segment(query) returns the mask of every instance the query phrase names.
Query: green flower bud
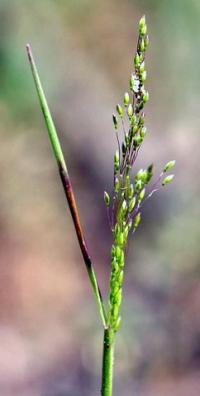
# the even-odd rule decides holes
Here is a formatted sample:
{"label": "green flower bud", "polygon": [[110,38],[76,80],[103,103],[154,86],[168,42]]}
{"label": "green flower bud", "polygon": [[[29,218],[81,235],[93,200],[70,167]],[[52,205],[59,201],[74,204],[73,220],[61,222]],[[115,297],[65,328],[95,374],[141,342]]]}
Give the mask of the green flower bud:
{"label": "green flower bud", "polygon": [[114,189],[115,193],[118,193],[120,189],[120,183],[118,178],[116,176],[115,178],[114,185]]}
{"label": "green flower bud", "polygon": [[111,252],[111,258],[114,259],[115,259],[116,253],[116,249],[115,245],[112,245]]}
{"label": "green flower bud", "polygon": [[122,155],[125,156],[126,150],[126,146],[124,142],[122,142]]}
{"label": "green flower bud", "polygon": [[164,180],[162,182],[162,186],[164,186],[168,184],[173,180],[174,176],[173,174],[171,175],[170,175],[164,178]]}
{"label": "green flower bud", "polygon": [[134,228],[135,230],[138,226],[141,220],[141,214],[139,213],[135,216],[134,223]]}
{"label": "green flower bud", "polygon": [[119,246],[115,246],[115,254],[117,259],[121,259],[122,255],[123,255],[123,251],[122,250]]}
{"label": "green flower bud", "polygon": [[143,15],[139,22],[139,32],[140,30],[140,29],[144,27],[146,24],[146,20],[145,15]]}
{"label": "green flower bud", "polygon": [[132,227],[132,225],[133,223],[131,219],[128,224],[129,233]]}
{"label": "green flower bud", "polygon": [[118,260],[119,267],[122,268],[124,267],[124,252],[125,251],[121,250],[121,255],[119,259]]}
{"label": "green flower bud", "polygon": [[151,164],[147,169],[146,185],[148,183],[149,183],[153,175],[153,164]]}
{"label": "green flower bud", "polygon": [[138,53],[137,52],[134,58],[134,64],[137,68],[140,64],[140,57]]}
{"label": "green flower bud", "polygon": [[145,68],[145,62],[143,61],[140,66],[139,69],[140,74],[141,73],[144,72]]}
{"label": "green flower bud", "polygon": [[141,36],[145,36],[147,32],[147,26],[145,25],[143,26],[142,26],[140,30],[140,34]]}
{"label": "green flower bud", "polygon": [[123,247],[124,243],[124,236],[122,232],[121,232],[117,235],[116,242],[117,242],[119,246]]}
{"label": "green flower bud", "polygon": [[112,309],[112,311],[115,304],[115,296],[111,293],[109,298],[110,302],[110,306]]}
{"label": "green flower bud", "polygon": [[152,173],[153,171],[154,165],[152,164],[150,164],[147,169],[148,173]]}
{"label": "green flower bud", "polygon": [[140,169],[135,176],[135,182],[143,177],[144,171],[143,169]]}
{"label": "green flower bud", "polygon": [[134,126],[136,124],[137,120],[137,116],[135,115],[134,114],[131,118],[131,126]]}
{"label": "green flower bud", "polygon": [[121,229],[119,224],[117,223],[116,222],[114,230],[114,234],[115,238],[121,233]]}
{"label": "green flower bud", "polygon": [[148,91],[145,91],[144,95],[143,93],[143,98],[142,98],[144,103],[147,103],[149,99],[149,95]]}
{"label": "green flower bud", "polygon": [[138,130],[138,125],[135,125],[132,130],[134,136],[137,132]]}
{"label": "green flower bud", "polygon": [[132,104],[129,104],[127,109],[127,113],[129,117],[132,117],[133,113],[133,108]]}
{"label": "green flower bud", "polygon": [[129,94],[127,91],[124,95],[124,100],[123,98],[124,104],[124,106],[127,107],[129,103],[130,99]]}
{"label": "green flower bud", "polygon": [[125,142],[128,147],[129,144],[129,134],[127,133],[125,133]]}
{"label": "green flower bud", "polygon": [[131,213],[133,210],[135,206],[136,200],[136,198],[134,197],[130,200],[128,208],[129,213]]}
{"label": "green flower bud", "polygon": [[117,150],[114,157],[114,171],[117,172],[118,171],[120,166],[119,157],[119,151]]}
{"label": "green flower bud", "polygon": [[115,114],[113,114],[112,117],[115,130],[119,129],[118,128],[118,123],[117,118]]}
{"label": "green flower bud", "polygon": [[125,179],[126,181],[126,186],[127,188],[130,184],[130,176],[128,175],[127,174]]}
{"label": "green flower bud", "polygon": [[144,124],[144,120],[145,114],[143,113],[141,113],[141,115],[139,119],[139,126],[143,126]]}
{"label": "green flower bud", "polygon": [[144,199],[145,193],[145,189],[144,187],[140,193],[139,192],[138,199],[138,203],[142,203],[140,202]]}
{"label": "green flower bud", "polygon": [[112,272],[118,272],[119,268],[119,266],[115,257],[112,261],[111,265],[112,267]]}
{"label": "green flower bud", "polygon": [[147,73],[146,70],[144,70],[141,75],[141,81],[144,82],[145,81],[147,77]]}
{"label": "green flower bud", "polygon": [[118,103],[116,107],[117,112],[121,119],[123,116],[123,112],[122,108]]}
{"label": "green flower bud", "polygon": [[118,317],[118,318],[114,326],[114,330],[116,333],[119,329],[121,324],[121,317]]}
{"label": "green flower bud", "polygon": [[126,200],[123,200],[121,208],[124,213],[126,213],[127,209],[127,204]]}
{"label": "green flower bud", "polygon": [[123,237],[124,235],[124,243],[128,242],[127,241],[127,239],[129,231],[128,226],[126,226],[124,230]]}
{"label": "green flower bud", "polygon": [[143,38],[142,38],[139,44],[139,49],[142,54],[145,50],[145,42]]}
{"label": "green flower bud", "polygon": [[114,305],[113,307],[112,314],[113,320],[116,320],[118,316],[119,310],[118,305]]}
{"label": "green flower bud", "polygon": [[145,47],[145,51],[149,43],[149,37],[147,34],[144,39]]}
{"label": "green flower bud", "polygon": [[117,295],[116,296],[116,300],[118,307],[120,307],[122,298],[122,290],[121,287],[118,291]]}
{"label": "green flower bud", "polygon": [[171,160],[173,161],[168,162],[165,166],[163,170],[163,172],[167,172],[168,171],[174,167],[176,161],[175,160]]}
{"label": "green flower bud", "polygon": [[144,139],[144,137],[140,135],[141,143],[140,143],[141,145]]}
{"label": "green flower bud", "polygon": [[144,107],[144,103],[142,99],[137,105],[137,110],[138,112],[142,110]]}
{"label": "green flower bud", "polygon": [[140,131],[140,135],[143,139],[145,137],[147,130],[147,128],[146,127],[142,127]]}
{"label": "green flower bud", "polygon": [[117,295],[119,291],[119,285],[120,284],[116,283],[116,279],[115,282],[115,284],[112,291],[113,296],[115,296],[115,301],[117,296]]}
{"label": "green flower bud", "polygon": [[128,199],[132,199],[132,198],[134,194],[134,189],[133,184],[130,184],[129,188],[128,186],[127,196],[128,194]]}
{"label": "green flower bud", "polygon": [[[110,280],[110,289],[113,290],[115,286],[116,282],[116,278],[114,277],[113,276]],[[113,294],[112,292],[110,297],[114,295]],[[113,272],[113,267],[112,270]]]}
{"label": "green flower bud", "polygon": [[137,192],[140,191],[143,185],[143,183],[141,179],[137,180],[137,182],[135,183],[135,187]]}
{"label": "green flower bud", "polygon": [[140,146],[143,140],[144,139],[140,136],[135,136],[134,139],[134,147],[135,149]]}
{"label": "green flower bud", "polygon": [[106,206],[108,207],[110,204],[110,198],[109,194],[105,191],[104,192],[104,201]]}

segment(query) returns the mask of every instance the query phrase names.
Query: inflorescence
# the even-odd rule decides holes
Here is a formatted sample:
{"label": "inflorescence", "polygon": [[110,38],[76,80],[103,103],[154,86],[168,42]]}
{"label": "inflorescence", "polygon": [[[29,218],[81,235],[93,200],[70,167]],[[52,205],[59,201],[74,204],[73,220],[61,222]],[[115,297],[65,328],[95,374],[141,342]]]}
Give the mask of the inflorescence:
{"label": "inflorescence", "polygon": [[[134,71],[131,75],[130,82],[130,93],[126,92],[123,98],[123,103],[116,106],[116,114],[113,114],[113,122],[118,148],[114,156],[114,183],[112,197],[104,191],[104,199],[108,212],[109,220],[113,236],[113,243],[111,251],[111,265],[110,288],[108,313],[107,324],[115,332],[118,330],[121,320],[119,313],[122,295],[122,286],[124,274],[124,266],[127,241],[130,234],[135,232],[141,220],[141,209],[144,202],[155,192],[172,181],[174,175],[165,175],[174,165],[176,161],[171,161],[167,163],[157,180],[152,186],[150,192],[146,195],[146,187],[152,179],[154,169],[152,163],[145,169],[140,169],[133,178],[131,171],[136,160],[139,151],[147,132],[144,122],[145,116],[143,109],[149,99],[149,95],[144,86],[147,75],[145,68],[145,55],[149,40],[147,33],[147,27],[144,15],[139,22],[139,35],[136,53],[134,59]],[[122,130],[122,138],[120,140],[119,131]]]}

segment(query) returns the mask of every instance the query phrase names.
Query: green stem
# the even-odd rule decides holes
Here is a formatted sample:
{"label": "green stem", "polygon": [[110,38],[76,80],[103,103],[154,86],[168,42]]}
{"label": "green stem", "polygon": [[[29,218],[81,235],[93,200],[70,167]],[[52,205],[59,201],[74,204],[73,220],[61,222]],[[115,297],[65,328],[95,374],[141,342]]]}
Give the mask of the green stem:
{"label": "green stem", "polygon": [[107,318],[101,294],[88,250],[82,229],[74,195],[69,175],[65,161],[55,127],[45,96],[40,80],[34,60],[32,53],[31,48],[29,44],[26,45],[29,60],[31,67],[32,73],[44,118],[48,132],[49,137],[53,151],[55,157],[57,162],[61,179],[63,186],[70,210],[76,232],[79,244],[81,250],[88,274],[89,278],[97,303],[99,310],[100,316],[102,320],[104,328],[106,327]]}
{"label": "green stem", "polygon": [[113,376],[114,351],[114,333],[112,329],[108,328],[104,330],[103,350],[103,354],[102,375],[102,379],[101,396],[112,396]]}

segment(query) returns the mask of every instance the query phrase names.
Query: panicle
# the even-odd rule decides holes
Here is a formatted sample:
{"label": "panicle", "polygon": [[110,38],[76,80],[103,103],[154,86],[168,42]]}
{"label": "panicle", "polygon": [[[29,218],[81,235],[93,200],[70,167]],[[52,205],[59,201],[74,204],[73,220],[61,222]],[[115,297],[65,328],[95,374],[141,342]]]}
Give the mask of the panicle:
{"label": "panicle", "polygon": [[150,193],[146,193],[147,185],[151,182],[154,172],[154,168],[152,163],[145,169],[139,169],[133,177],[131,172],[141,146],[147,134],[147,129],[145,125],[145,116],[144,109],[146,104],[149,100],[149,93],[145,88],[145,84],[147,77],[145,62],[146,51],[149,41],[145,16],[139,20],[139,30],[137,47],[133,62],[133,69],[131,73],[129,84],[129,92],[125,92],[122,102],[116,105],[116,113],[112,117],[117,139],[118,148],[114,156],[114,175],[113,196],[110,197],[108,193],[104,191],[104,198],[105,204],[111,211],[113,239],[113,243],[111,251],[111,264],[110,287],[108,317],[108,324],[115,332],[118,330],[121,320],[119,313],[122,296],[122,288],[124,273],[124,267],[126,248],[130,234],[136,231],[141,221],[141,208],[145,201],[156,191],[160,188],[170,183],[173,179],[174,175],[168,175],[162,180],[164,174],[174,167],[175,161],[171,161],[166,164],[157,182],[154,184]]}

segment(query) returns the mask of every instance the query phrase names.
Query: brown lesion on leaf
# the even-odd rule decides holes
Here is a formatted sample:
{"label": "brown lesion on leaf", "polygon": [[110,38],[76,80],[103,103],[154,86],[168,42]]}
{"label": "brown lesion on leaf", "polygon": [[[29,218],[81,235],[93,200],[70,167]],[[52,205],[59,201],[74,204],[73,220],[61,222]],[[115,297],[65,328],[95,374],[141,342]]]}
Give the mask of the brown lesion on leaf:
{"label": "brown lesion on leaf", "polygon": [[80,247],[85,263],[88,268],[91,268],[92,264],[91,263],[91,259],[89,255],[88,250],[81,225],[77,207],[70,179],[68,174],[63,167],[59,162],[59,172],[63,186],[68,203],[70,211],[73,221]]}

